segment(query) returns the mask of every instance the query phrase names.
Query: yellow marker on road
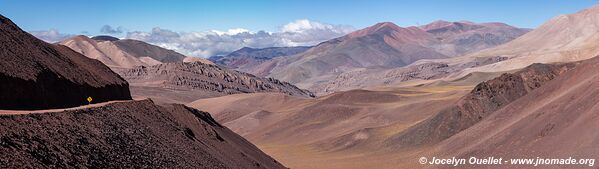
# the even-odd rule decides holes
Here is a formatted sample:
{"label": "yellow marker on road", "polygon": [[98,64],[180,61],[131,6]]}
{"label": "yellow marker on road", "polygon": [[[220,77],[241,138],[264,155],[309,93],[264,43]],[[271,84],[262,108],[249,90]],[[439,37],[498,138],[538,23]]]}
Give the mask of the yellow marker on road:
{"label": "yellow marker on road", "polygon": [[89,103],[90,105],[93,99],[91,98],[93,97],[88,97],[87,100]]}

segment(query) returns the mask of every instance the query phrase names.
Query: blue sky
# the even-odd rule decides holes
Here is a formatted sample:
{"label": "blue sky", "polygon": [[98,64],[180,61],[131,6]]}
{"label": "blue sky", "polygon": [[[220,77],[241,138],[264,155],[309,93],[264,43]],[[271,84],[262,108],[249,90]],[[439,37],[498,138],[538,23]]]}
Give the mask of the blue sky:
{"label": "blue sky", "polygon": [[121,38],[137,39],[191,56],[204,57],[226,54],[243,47],[307,46],[316,44],[380,22],[389,21],[402,26],[422,25],[436,20],[459,21],[464,20],[476,22],[502,22],[519,27],[534,28],[553,17],[562,14],[573,13],[591,6],[598,2],[594,0],[499,0],[495,1],[481,0],[433,0],[389,1],[365,0],[358,1],[350,0],[277,0],[235,1],[217,0],[213,1],[155,0],[104,0],[92,1],[70,0],[0,0],[0,13],[10,18],[22,28],[37,37],[49,42],[57,42],[78,34],[84,34],[90,36],[106,34]]}
{"label": "blue sky", "polygon": [[559,14],[572,13],[590,6],[598,2],[593,0],[565,0],[561,1],[545,0],[499,0],[495,1],[479,0],[436,0],[387,1],[367,0],[358,1],[314,0],[282,1],[283,0],[229,1],[222,0],[214,1],[167,1],[149,0],[141,1],[129,0],[125,1],[113,0],[89,1],[67,0],[52,1],[44,0],[0,0],[0,13],[10,18],[27,31],[56,29],[64,33],[76,34],[85,31],[96,34],[103,25],[121,26],[128,30],[149,30],[154,27],[180,31],[225,30],[232,28],[244,28],[250,30],[258,30],[275,31],[284,24],[299,19],[307,19],[325,23],[351,25],[359,29],[382,21],[391,21],[401,26],[406,26],[426,23],[440,19],[453,21],[464,20],[479,22],[498,21],[521,27],[534,28],[550,18]]}

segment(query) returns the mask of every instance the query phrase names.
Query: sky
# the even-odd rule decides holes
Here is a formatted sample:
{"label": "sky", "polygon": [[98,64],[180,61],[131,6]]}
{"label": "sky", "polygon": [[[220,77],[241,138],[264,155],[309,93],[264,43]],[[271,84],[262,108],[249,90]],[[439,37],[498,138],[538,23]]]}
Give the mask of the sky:
{"label": "sky", "polygon": [[131,38],[145,41],[193,56],[207,57],[211,55],[221,55],[244,46],[257,47],[312,45],[380,22],[389,21],[401,26],[422,25],[436,20],[459,21],[464,20],[476,22],[501,22],[524,28],[534,28],[556,15],[572,13],[599,3],[595,0],[498,0],[494,1],[482,0],[413,0],[409,1],[345,0],[283,0],[229,1],[225,0],[211,1],[157,0],[112,0],[90,1],[66,0],[55,1],[41,0],[0,0],[0,14],[9,18],[23,29],[46,41],[53,42],[81,33],[89,36],[106,34],[121,38]]}

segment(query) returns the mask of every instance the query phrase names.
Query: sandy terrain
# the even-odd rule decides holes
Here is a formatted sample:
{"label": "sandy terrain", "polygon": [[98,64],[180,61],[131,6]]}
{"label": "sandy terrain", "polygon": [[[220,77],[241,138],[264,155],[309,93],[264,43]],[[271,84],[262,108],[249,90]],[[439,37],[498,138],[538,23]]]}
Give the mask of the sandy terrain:
{"label": "sandy terrain", "polygon": [[212,113],[215,119],[258,146],[262,150],[287,166],[294,168],[353,168],[362,168],[375,163],[362,163],[377,158],[392,159],[388,152],[373,151],[373,147],[381,146],[384,140],[391,136],[439,111],[454,102],[474,86],[436,86],[432,85],[420,87],[402,87],[394,88],[390,87],[370,90],[355,90],[336,93],[313,99],[302,98],[278,94],[263,93],[230,95],[221,97],[198,100],[187,105]]}

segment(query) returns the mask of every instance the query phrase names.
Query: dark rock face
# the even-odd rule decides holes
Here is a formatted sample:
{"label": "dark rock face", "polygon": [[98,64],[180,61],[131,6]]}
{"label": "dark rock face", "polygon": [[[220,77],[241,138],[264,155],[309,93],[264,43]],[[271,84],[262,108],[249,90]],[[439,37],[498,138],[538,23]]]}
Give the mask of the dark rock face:
{"label": "dark rock face", "polygon": [[113,100],[127,100],[131,98],[127,82],[100,62],[86,57],[64,46],[48,44],[23,31],[7,18],[0,16],[0,109],[27,109],[25,110],[72,107],[87,104],[86,97],[92,97],[94,102],[101,102]]}
{"label": "dark rock face", "polygon": [[[147,67],[141,66],[119,72],[125,79],[134,85],[140,84],[149,87],[162,87],[171,89],[190,90],[199,90],[217,92],[223,95],[242,93],[267,92],[275,92],[284,93],[289,95],[313,97],[313,93],[298,88],[294,85],[271,78],[267,78],[257,77],[251,74],[236,71],[227,69],[220,66],[198,62],[190,63],[167,63]],[[144,84],[151,84],[155,86],[149,86]]]}
{"label": "dark rock face", "polygon": [[65,111],[61,112],[48,112],[44,113],[0,116],[0,164],[0,168],[211,168],[285,168],[283,166],[238,135],[217,123],[208,113],[180,105],[173,105],[157,106],[150,100],[113,103],[99,107]]}
{"label": "dark rock face", "polygon": [[121,39],[114,37],[105,35],[101,35],[99,36],[95,36],[91,38],[91,39],[99,41],[117,41]]}
{"label": "dark rock face", "polygon": [[525,95],[549,81],[571,69],[577,64],[574,63],[557,65],[543,64],[534,64],[514,73],[507,73],[496,78],[479,84],[468,94],[459,100],[456,105],[441,111],[432,117],[410,128],[389,140],[388,144],[404,146],[409,146],[436,143],[448,138],[475,124],[495,111]]}
{"label": "dark rock face", "polygon": [[60,78],[59,76],[52,72],[44,70],[38,74],[37,80],[26,80],[5,75],[0,73],[0,91],[2,91],[0,97],[0,105],[1,109],[21,110],[28,110],[73,107],[88,104],[87,97],[93,97],[93,103],[104,102],[114,100],[129,100],[131,98],[127,84],[111,84],[100,87],[96,87],[87,85],[83,85]]}

